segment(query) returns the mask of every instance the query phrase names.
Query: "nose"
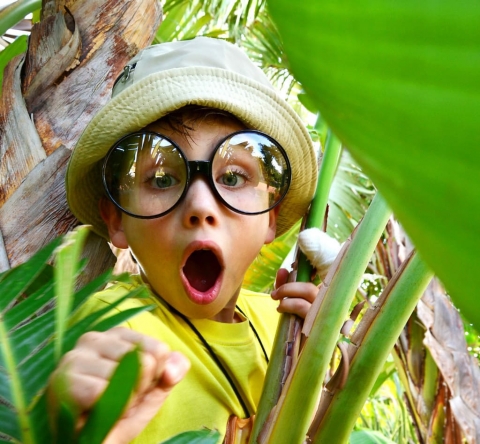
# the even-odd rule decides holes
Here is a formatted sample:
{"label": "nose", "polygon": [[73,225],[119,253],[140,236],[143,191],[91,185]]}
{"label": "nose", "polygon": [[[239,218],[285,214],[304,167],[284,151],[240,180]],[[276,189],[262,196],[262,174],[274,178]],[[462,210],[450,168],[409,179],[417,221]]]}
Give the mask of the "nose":
{"label": "nose", "polygon": [[213,226],[217,224],[219,220],[219,204],[209,185],[207,178],[201,175],[196,175],[191,182],[183,203],[184,221],[185,226],[194,227],[205,224]]}

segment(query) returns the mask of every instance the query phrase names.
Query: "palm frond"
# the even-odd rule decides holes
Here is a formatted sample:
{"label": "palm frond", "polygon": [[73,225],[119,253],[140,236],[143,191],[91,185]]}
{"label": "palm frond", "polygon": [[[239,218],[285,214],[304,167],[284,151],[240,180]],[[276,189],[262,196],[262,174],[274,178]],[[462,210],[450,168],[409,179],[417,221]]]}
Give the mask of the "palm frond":
{"label": "palm frond", "polygon": [[[44,394],[49,378],[62,355],[71,349],[82,334],[90,330],[104,330],[119,324],[145,308],[130,310],[101,321],[121,300],[111,306],[90,315],[75,324],[71,322],[72,316],[92,293],[104,287],[112,278],[111,272],[105,273],[83,289],[71,295],[71,300],[68,304],[58,303],[67,287],[73,288],[75,278],[83,270],[78,261],[81,238],[86,236],[84,227],[71,234],[62,245],[60,237],[38,252],[27,262],[0,275],[0,291],[2,295],[0,302],[0,439],[12,442],[31,444],[51,442],[51,438]],[[55,251],[57,255],[66,253],[63,265],[49,266],[49,259]],[[55,267],[61,268],[65,273],[65,263],[70,272],[59,278],[59,271],[54,272]],[[58,284],[58,280],[63,283],[62,292],[56,295],[55,288]],[[60,353],[55,353],[55,341],[61,341]],[[124,297],[137,296],[145,290],[141,288],[135,292]],[[65,311],[60,317],[55,307],[61,306]],[[116,279],[125,280],[128,276],[121,276]],[[73,246],[75,251],[71,253],[67,250]],[[63,329],[64,334],[58,334]]]}

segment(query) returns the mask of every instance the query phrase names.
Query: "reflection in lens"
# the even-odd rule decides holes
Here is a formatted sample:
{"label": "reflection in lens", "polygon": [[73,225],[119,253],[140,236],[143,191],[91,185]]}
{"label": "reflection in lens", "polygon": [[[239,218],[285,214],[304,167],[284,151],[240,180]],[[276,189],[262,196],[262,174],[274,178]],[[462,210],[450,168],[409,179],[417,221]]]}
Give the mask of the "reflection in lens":
{"label": "reflection in lens", "polygon": [[115,203],[128,213],[138,216],[146,217],[159,215],[168,211],[175,205],[180,198],[185,187],[187,174],[185,161],[180,151],[167,139],[152,133],[137,133],[129,136],[121,140],[109,154],[105,167],[105,179],[107,188]]}
{"label": "reflection in lens", "polygon": [[[260,213],[274,207],[283,197],[288,189],[289,181],[289,169],[287,160],[282,150],[272,141],[264,135],[252,132],[244,132],[235,135],[225,141],[215,154],[212,171],[214,184],[222,198],[233,208],[246,213]],[[223,179],[226,174],[237,175],[238,179],[233,186],[228,186]]]}

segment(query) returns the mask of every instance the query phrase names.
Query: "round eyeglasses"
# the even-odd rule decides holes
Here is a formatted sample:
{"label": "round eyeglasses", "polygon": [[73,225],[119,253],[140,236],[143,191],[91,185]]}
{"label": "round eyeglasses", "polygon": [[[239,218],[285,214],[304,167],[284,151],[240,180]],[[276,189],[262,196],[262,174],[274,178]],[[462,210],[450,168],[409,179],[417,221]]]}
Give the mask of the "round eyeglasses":
{"label": "round eyeglasses", "polygon": [[105,158],[103,166],[103,181],[107,194],[114,204],[127,214],[139,218],[155,218],[163,216],[175,208],[185,196],[191,182],[197,173],[205,175],[215,196],[228,208],[238,213],[253,215],[267,212],[280,203],[287,193],[291,179],[291,171],[288,158],[281,145],[269,136],[258,131],[244,130],[233,133],[222,139],[215,148],[209,161],[189,161],[178,145],[167,137],[158,133],[145,131],[129,134],[118,141],[110,150]]}

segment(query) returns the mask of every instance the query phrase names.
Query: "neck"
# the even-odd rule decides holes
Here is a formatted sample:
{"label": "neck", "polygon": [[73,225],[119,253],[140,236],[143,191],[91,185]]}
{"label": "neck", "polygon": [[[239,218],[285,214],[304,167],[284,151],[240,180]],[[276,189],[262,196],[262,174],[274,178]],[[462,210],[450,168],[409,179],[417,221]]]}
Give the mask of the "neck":
{"label": "neck", "polygon": [[226,306],[218,313],[209,319],[217,322],[228,323],[237,323],[243,321],[236,312],[236,304],[240,290],[239,288],[238,290],[230,300]]}

